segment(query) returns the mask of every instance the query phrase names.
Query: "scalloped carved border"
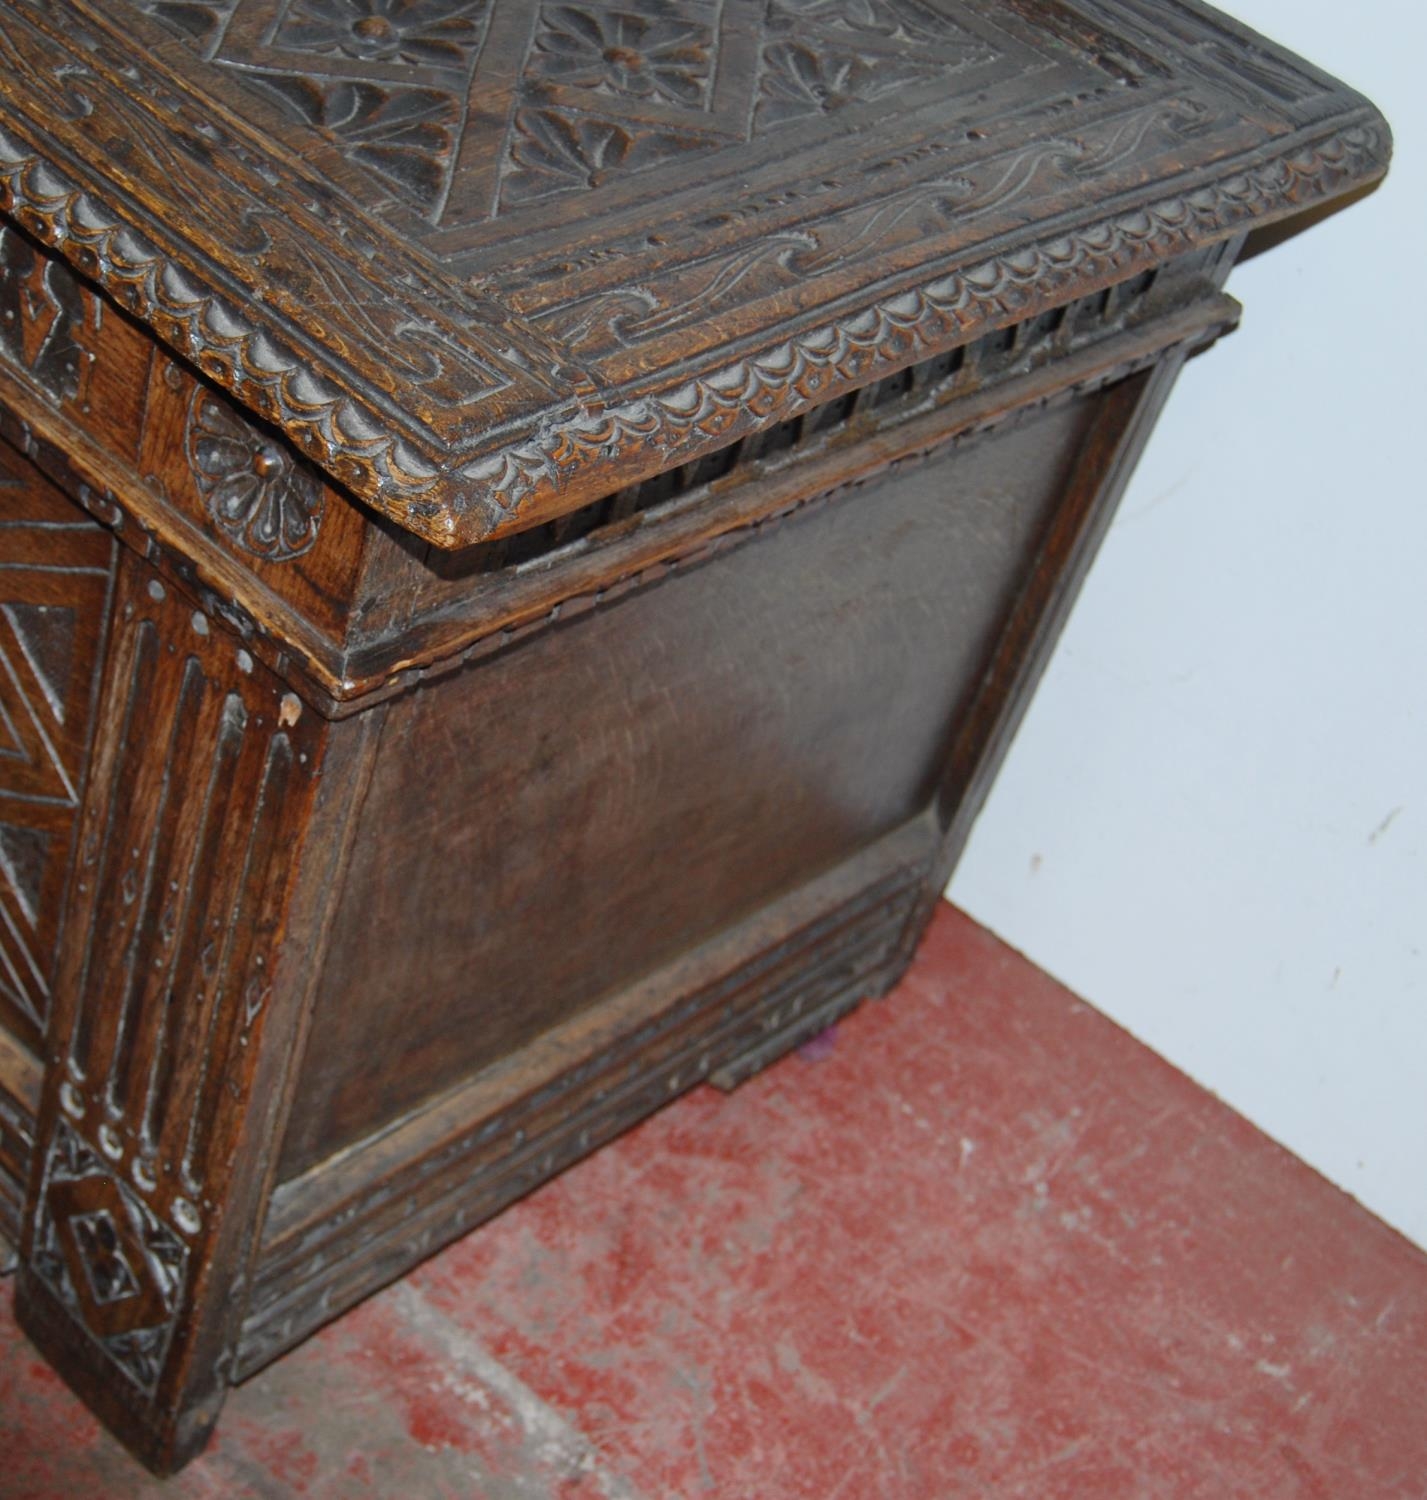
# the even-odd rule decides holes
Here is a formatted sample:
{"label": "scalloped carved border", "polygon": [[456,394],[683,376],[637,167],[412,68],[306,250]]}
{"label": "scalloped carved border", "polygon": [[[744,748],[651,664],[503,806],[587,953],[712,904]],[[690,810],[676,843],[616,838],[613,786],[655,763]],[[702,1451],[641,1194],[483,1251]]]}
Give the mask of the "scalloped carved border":
{"label": "scalloped carved border", "polygon": [[59,173],[25,142],[0,127],[0,207],[39,240],[55,249],[210,377],[282,427],[295,444],[340,480],[387,509],[395,496],[429,489],[438,471],[407,442],[382,432],[382,419],[311,368],[310,363],[227,300],[205,286],[153,242],[118,219],[92,195]]}
{"label": "scalloped carved border", "polygon": [[[465,467],[461,473],[477,487],[466,503],[480,512],[471,539],[508,527],[511,519],[571,485],[580,472],[628,450],[667,449],[663,467],[685,461],[891,370],[964,341],[968,334],[1028,315],[1034,302],[1050,305],[1227,235],[1243,224],[1283,215],[1385,171],[1391,142],[1370,119],[1337,132],[1260,167],[951,273],[668,391],[645,396],[599,412],[587,411]],[[472,532],[469,511],[457,521],[462,533]]]}
{"label": "scalloped carved border", "polygon": [[1276,218],[1381,175],[1390,156],[1390,137],[1375,115],[1365,110],[1344,125],[1255,167],[1234,171],[1205,186],[935,278],[671,388],[602,408],[574,402],[548,409],[518,436],[476,459],[425,454],[384,430],[383,421],[180,266],[0,128],[0,207],[95,280],[209,376],[276,424],[311,458],[398,523],[443,548],[460,547],[543,520],[612,488],[697,456],[901,366],[964,341],[970,331],[1026,315],[1034,302],[1049,306],[1226,235],[1251,222]]}

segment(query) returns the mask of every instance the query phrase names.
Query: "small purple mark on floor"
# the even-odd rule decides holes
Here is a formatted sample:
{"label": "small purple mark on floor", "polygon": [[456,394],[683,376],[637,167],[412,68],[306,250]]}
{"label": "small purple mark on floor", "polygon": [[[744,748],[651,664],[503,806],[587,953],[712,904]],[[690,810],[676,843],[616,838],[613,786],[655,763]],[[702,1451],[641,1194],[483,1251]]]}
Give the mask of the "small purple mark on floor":
{"label": "small purple mark on floor", "polygon": [[832,1056],[836,1049],[838,1036],[838,1024],[834,1023],[805,1042],[797,1050],[797,1054],[804,1062],[815,1063],[824,1061]]}
{"label": "small purple mark on floor", "polygon": [[411,1500],[1304,1500],[1427,1500],[1427,1257],[961,913],[943,906],[903,985],[808,1044],[820,1066],[779,1063],[729,1095],[700,1088],[353,1310],[232,1394],[210,1450],[170,1482],[152,1480],[111,1441],[29,1347],[0,1299],[0,1495],[15,1497]]}

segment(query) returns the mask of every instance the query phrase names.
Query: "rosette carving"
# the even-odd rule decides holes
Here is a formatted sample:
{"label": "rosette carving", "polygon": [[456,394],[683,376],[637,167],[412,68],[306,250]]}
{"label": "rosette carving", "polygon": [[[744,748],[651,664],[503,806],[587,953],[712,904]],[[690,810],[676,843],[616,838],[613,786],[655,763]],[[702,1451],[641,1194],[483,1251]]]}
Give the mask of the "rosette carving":
{"label": "rosette carving", "polygon": [[211,521],[245,550],[270,563],[291,560],[307,552],[316,541],[324,509],[324,488],[315,474],[291,452],[246,421],[237,411],[201,386],[195,389],[188,412],[186,448],[193,475]]}

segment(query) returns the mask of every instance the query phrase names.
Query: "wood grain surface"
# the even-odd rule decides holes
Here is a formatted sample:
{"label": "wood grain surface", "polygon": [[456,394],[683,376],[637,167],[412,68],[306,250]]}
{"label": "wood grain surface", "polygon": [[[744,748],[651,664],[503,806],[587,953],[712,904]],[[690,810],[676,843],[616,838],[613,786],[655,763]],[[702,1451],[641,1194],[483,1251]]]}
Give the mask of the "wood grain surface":
{"label": "wood grain surface", "polygon": [[1199,4],[1125,0],[695,0],[623,7],[498,1],[374,8],[363,2],[8,0],[0,14],[0,206],[107,288],[201,370],[286,431],[302,451],[402,526],[445,548],[521,529],[709,451],[992,328],[1372,180],[1385,168],[1390,138],[1371,105],[1317,71]]}
{"label": "wood grain surface", "polygon": [[0,0],[0,1232],[20,1237],[17,1316],[36,1344],[143,1462],[169,1473],[203,1447],[228,1388],[418,1260],[691,1087],[734,1087],[904,972],[1179,367],[1238,322],[1223,285],[1248,229],[1365,188],[1386,168],[1388,130],[1365,100],[1192,0],[448,0]]}

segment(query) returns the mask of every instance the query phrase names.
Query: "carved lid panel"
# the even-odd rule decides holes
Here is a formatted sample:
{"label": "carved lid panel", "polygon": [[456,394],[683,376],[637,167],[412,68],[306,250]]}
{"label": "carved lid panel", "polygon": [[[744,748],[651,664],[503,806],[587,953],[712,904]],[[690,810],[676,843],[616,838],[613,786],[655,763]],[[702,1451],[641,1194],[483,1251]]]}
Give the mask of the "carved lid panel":
{"label": "carved lid panel", "polygon": [[379,510],[444,548],[524,529],[1032,311],[1373,179],[1386,167],[1389,134],[1370,104],[1319,72],[1190,0],[103,0],[4,0],[0,5],[0,204]]}

